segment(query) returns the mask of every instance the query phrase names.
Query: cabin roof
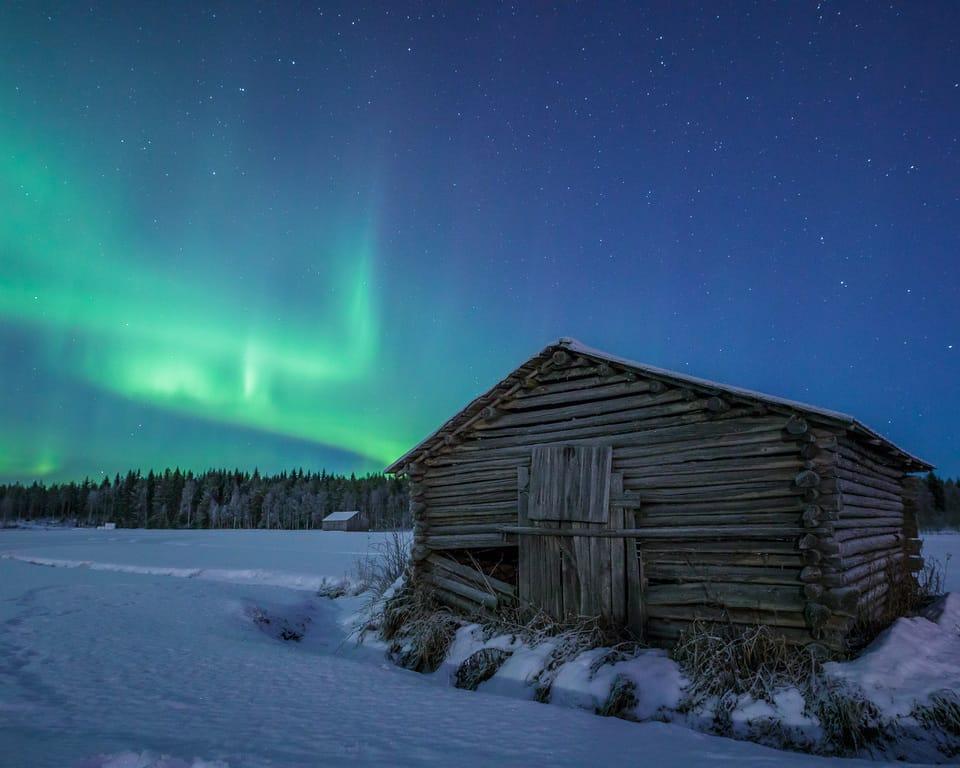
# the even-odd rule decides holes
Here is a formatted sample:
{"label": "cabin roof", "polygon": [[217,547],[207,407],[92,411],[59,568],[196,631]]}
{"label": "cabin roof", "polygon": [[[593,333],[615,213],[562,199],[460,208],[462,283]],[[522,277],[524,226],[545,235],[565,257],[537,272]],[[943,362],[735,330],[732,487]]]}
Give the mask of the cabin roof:
{"label": "cabin roof", "polygon": [[505,396],[517,381],[528,376],[556,351],[563,350],[579,356],[613,364],[653,378],[684,384],[694,389],[714,394],[722,394],[802,414],[847,430],[879,450],[892,454],[907,471],[926,471],[934,468],[931,464],[909,453],[850,415],[792,400],[664,369],[617,356],[591,347],[571,337],[561,337],[557,342],[551,343],[487,391],[476,398],[432,433],[385,469],[389,473],[400,472],[406,464],[432,453],[444,444],[444,438],[456,431],[477,415],[485,407],[494,404]]}
{"label": "cabin roof", "polygon": [[354,510],[352,511],[337,511],[333,512],[324,518],[322,522],[337,522],[349,520],[360,514],[358,510]]}

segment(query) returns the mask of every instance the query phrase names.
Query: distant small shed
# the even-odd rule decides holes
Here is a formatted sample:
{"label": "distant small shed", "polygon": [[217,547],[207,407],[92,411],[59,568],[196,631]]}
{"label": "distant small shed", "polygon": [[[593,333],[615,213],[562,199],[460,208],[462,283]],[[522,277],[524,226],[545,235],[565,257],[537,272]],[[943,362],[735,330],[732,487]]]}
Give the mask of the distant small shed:
{"label": "distant small shed", "polygon": [[366,521],[360,511],[356,510],[350,511],[335,511],[322,520],[322,530],[341,531],[358,531],[367,530]]}
{"label": "distant small shed", "polygon": [[669,645],[696,619],[768,625],[797,644],[817,640],[841,649],[858,616],[882,609],[894,565],[905,579],[923,566],[914,509],[904,479],[931,467],[848,415],[637,363],[562,338],[522,365],[386,469],[409,477],[414,530],[413,583],[440,601],[469,613],[496,609],[515,600],[560,619],[589,615],[657,644]]}

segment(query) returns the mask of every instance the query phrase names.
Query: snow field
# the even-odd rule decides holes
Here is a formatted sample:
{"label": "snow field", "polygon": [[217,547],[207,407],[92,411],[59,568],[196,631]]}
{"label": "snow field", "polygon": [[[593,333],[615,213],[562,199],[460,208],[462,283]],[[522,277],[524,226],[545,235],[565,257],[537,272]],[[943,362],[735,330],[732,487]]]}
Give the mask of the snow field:
{"label": "snow field", "polygon": [[[446,666],[430,677],[400,670],[385,660],[381,646],[357,645],[348,638],[350,616],[361,608],[364,597],[328,600],[315,595],[315,587],[349,578],[355,560],[381,540],[378,534],[262,531],[0,531],[0,766],[84,766],[88,768],[257,768],[261,766],[406,765],[623,765],[625,757],[668,766],[704,763],[760,765],[856,765],[856,761],[817,758],[711,736],[677,725],[653,722],[635,723],[590,714],[619,674],[635,681],[639,697],[633,715],[642,721],[674,706],[682,680],[670,659],[656,651],[595,669],[590,651],[556,671],[555,707],[532,702],[532,679],[542,667],[550,648],[519,648],[508,638],[483,640],[475,630],[461,629]],[[515,651],[497,674],[472,693],[450,688],[449,677],[457,662],[487,642]],[[760,703],[743,702],[744,718],[768,713]],[[776,709],[797,710],[789,692],[784,692]],[[949,673],[949,665],[930,674],[930,681]],[[290,629],[300,640],[280,639]],[[887,662],[872,660],[874,672]]]}

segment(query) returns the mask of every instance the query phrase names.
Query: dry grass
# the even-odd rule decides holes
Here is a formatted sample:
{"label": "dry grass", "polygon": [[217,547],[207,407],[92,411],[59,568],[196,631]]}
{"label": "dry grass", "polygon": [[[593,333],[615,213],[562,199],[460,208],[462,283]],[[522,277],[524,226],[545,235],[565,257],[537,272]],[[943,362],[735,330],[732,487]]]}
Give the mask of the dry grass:
{"label": "dry grass", "polygon": [[390,643],[389,652],[394,662],[403,667],[420,672],[431,672],[436,670],[444,660],[457,629],[464,624],[461,618],[434,603],[424,591],[406,586],[384,602],[379,624],[381,636]]}
{"label": "dry grass", "polygon": [[455,675],[454,683],[455,687],[468,690],[476,690],[479,685],[492,677],[512,654],[513,652],[495,648],[484,648],[470,655],[458,668]]}
{"label": "dry grass", "polygon": [[952,690],[944,690],[930,697],[930,704],[916,707],[911,714],[925,727],[932,731],[937,731],[953,737],[953,746],[956,751],[952,751],[951,755],[960,754],[960,693]]}
{"label": "dry grass", "polygon": [[908,569],[906,560],[888,562],[884,568],[886,591],[879,606],[869,608],[861,607],[854,625],[849,634],[848,642],[852,653],[863,649],[884,629],[901,617],[918,615],[944,591],[946,570],[950,558],[949,554],[944,563],[934,558],[925,558],[924,567],[916,576]]}
{"label": "dry grass", "polygon": [[686,694],[684,708],[689,710],[714,697],[723,702],[746,694],[758,700],[772,701],[774,693],[786,687],[807,688],[811,677],[820,673],[822,656],[813,650],[792,645],[765,626],[742,626],[694,621],[683,634],[670,655],[680,666],[690,681]]}
{"label": "dry grass", "polygon": [[405,531],[392,531],[389,538],[378,543],[370,553],[358,559],[354,564],[353,575],[356,582],[362,585],[362,591],[371,591],[376,598],[381,596],[407,571],[409,560],[409,534]]}
{"label": "dry grass", "polygon": [[894,724],[882,719],[880,711],[859,688],[826,676],[817,676],[811,679],[811,684],[804,693],[808,710],[819,719],[823,732],[823,742],[819,751],[838,755],[853,756],[872,745],[891,738]]}
{"label": "dry grass", "polygon": [[631,710],[637,705],[636,686],[634,681],[619,673],[615,678],[605,704],[597,710],[597,714],[604,716],[626,718]]}

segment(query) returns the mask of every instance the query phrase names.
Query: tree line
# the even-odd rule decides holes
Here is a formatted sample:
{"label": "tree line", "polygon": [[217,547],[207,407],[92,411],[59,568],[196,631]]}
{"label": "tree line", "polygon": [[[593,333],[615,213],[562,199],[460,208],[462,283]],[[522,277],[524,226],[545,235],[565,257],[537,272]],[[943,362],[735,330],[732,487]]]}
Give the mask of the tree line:
{"label": "tree line", "polygon": [[[336,510],[361,510],[374,530],[411,526],[406,480],[373,473],[362,477],[306,472],[300,469],[273,475],[219,469],[197,474],[168,469],[160,473],[133,471],[97,482],[89,481],[45,485],[40,483],[0,485],[0,525],[46,520],[83,525],[99,525],[111,521],[122,527],[177,528],[261,528],[302,529],[319,528],[323,517]],[[919,525],[923,530],[960,529],[960,480],[942,479],[931,471],[925,478],[912,478],[909,484],[916,506]]]}
{"label": "tree line", "polygon": [[113,522],[119,527],[165,528],[232,528],[303,529],[320,528],[323,517],[337,510],[360,510],[374,530],[411,526],[406,481],[376,473],[363,476],[305,472],[301,469],[270,475],[218,469],[196,474],[177,469],[154,472],[129,471],[125,476],[106,477],[100,482],[90,481],[47,484],[38,483],[0,485],[0,525],[44,521],[90,526]]}
{"label": "tree line", "polygon": [[919,527],[924,530],[960,529],[960,479],[942,479],[932,471],[923,478],[913,478],[910,483],[916,505]]}

